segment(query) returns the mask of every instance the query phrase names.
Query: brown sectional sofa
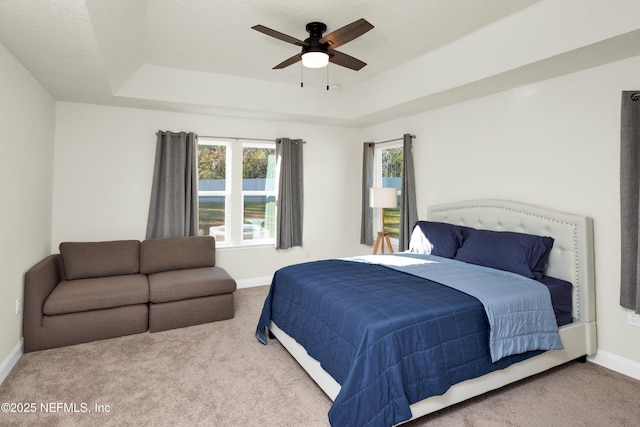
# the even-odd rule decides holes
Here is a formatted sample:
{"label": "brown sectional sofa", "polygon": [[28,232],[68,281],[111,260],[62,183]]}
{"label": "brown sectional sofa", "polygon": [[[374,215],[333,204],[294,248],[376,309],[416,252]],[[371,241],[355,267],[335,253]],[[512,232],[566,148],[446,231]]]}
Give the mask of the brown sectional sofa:
{"label": "brown sectional sofa", "polygon": [[60,253],[48,256],[30,269],[25,276],[23,332],[24,338],[24,351],[28,352],[149,331],[154,332],[231,318],[234,314],[233,294],[237,284],[224,269],[215,265],[215,240],[209,236],[190,237],[139,241],[135,240],[102,242],[66,242],[60,244]]}

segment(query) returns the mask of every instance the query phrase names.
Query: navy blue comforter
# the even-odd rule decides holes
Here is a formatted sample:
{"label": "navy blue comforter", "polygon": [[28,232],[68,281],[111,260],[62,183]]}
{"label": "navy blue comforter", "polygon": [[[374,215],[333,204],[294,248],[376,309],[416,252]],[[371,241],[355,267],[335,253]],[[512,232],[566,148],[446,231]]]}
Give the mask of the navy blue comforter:
{"label": "navy blue comforter", "polygon": [[256,337],[266,345],[265,329],[271,320],[306,349],[342,387],[329,413],[331,426],[390,426],[411,418],[409,405],[428,397],[445,393],[451,385],[499,369],[539,353],[533,352],[507,357],[493,364],[489,352],[489,324],[483,306],[476,298],[438,283],[379,265],[337,260],[324,260],[289,266],[276,272],[257,327]]}

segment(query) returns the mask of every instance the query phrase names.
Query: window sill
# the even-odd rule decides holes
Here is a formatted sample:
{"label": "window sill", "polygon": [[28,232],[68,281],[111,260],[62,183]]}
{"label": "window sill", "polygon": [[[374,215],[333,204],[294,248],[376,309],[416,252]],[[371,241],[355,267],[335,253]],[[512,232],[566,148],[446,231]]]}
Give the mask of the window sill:
{"label": "window sill", "polygon": [[253,244],[231,245],[224,245],[216,246],[216,251],[224,251],[222,252],[231,251],[235,251],[249,249],[275,249],[275,243],[257,243]]}

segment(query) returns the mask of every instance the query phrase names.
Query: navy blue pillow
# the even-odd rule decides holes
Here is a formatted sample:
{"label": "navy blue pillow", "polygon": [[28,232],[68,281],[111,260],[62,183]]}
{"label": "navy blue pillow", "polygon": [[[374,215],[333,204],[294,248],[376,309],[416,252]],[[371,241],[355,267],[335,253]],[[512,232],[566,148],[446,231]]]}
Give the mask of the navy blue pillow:
{"label": "navy blue pillow", "polygon": [[426,221],[417,221],[415,227],[419,227],[426,238],[432,246],[430,254],[437,256],[449,258],[453,258],[460,247],[463,244],[464,238],[462,227],[455,225],[446,223]]}
{"label": "navy blue pillow", "polygon": [[531,278],[541,279],[554,241],[551,237],[533,235],[506,231],[474,230],[468,236],[455,255],[456,260],[512,272]]}

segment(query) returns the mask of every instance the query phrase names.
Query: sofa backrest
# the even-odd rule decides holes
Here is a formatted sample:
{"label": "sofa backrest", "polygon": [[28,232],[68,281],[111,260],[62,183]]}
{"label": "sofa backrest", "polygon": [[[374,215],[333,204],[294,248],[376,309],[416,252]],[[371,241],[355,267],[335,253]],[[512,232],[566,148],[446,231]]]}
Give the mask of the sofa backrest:
{"label": "sofa backrest", "polygon": [[123,240],[121,241],[89,242],[64,242],[58,245],[64,266],[64,272],[66,280],[133,274],[140,273],[140,240]]}
{"label": "sofa backrest", "polygon": [[144,274],[150,274],[165,271],[215,266],[215,239],[211,236],[193,236],[191,237],[184,237],[161,239],[152,239],[141,242],[140,249],[140,272]]}

